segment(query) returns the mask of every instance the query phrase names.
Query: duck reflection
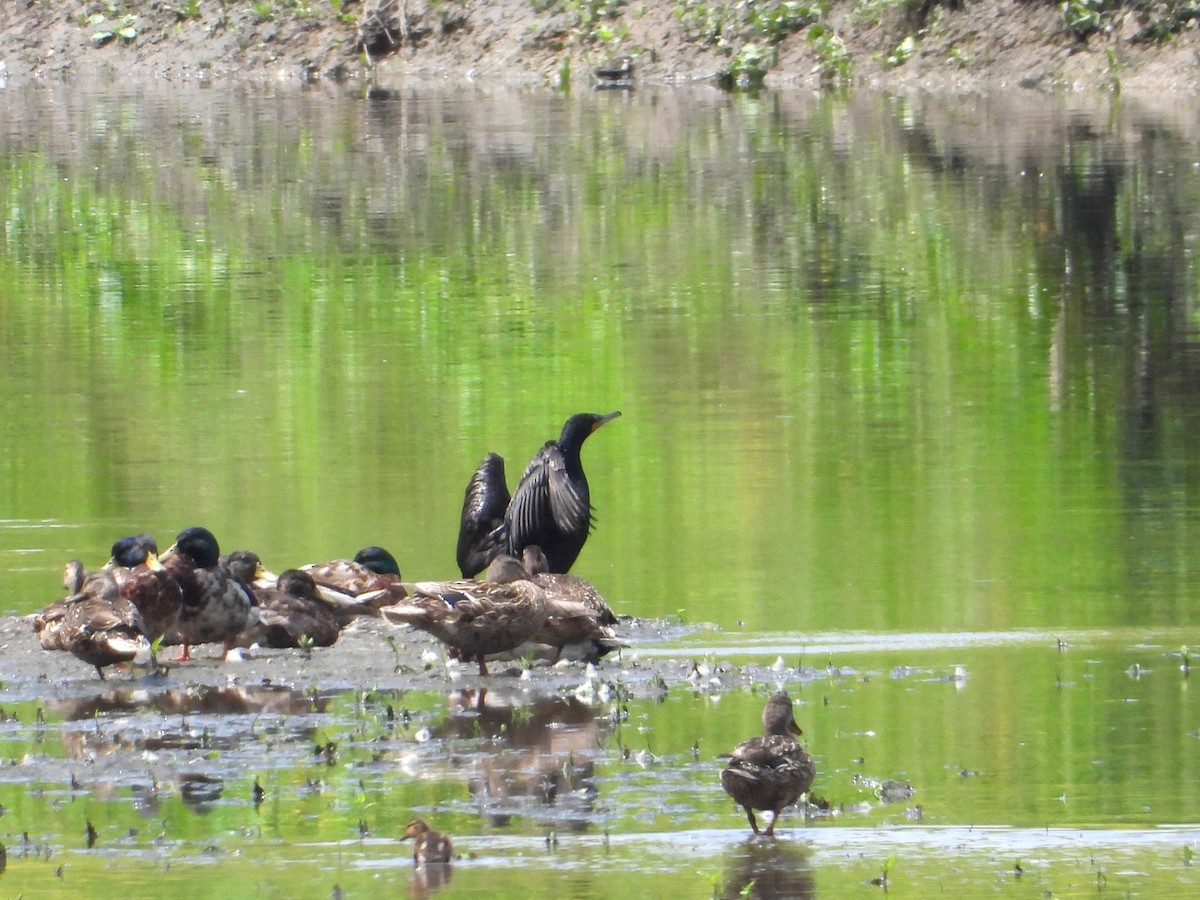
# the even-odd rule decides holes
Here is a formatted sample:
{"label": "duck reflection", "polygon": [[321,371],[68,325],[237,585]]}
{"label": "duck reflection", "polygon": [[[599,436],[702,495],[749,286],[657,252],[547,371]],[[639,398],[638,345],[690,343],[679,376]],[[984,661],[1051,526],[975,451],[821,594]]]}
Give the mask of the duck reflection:
{"label": "duck reflection", "polygon": [[[63,728],[61,738],[70,758],[93,759],[123,750],[149,751],[210,749],[215,750],[235,749],[243,743],[253,727],[253,723],[238,724],[221,722],[220,717],[263,714],[294,715],[324,712],[329,698],[280,686],[262,685],[256,686],[234,685],[206,686],[194,685],[185,688],[154,693],[144,690],[114,690],[82,698],[48,701],[47,708],[68,721],[95,722],[95,727]],[[173,717],[142,727],[127,722],[105,721],[106,716],[133,716],[140,713],[154,713]],[[308,739],[316,728],[297,720],[288,732],[294,740]],[[186,721],[193,716],[218,716],[216,721],[202,722]]]}
{"label": "duck reflection", "polygon": [[506,825],[515,814],[529,816],[538,822],[576,831],[584,830],[590,822],[597,792],[594,782],[594,756],[601,746],[605,730],[594,709],[574,698],[542,697],[532,698],[519,691],[500,691],[494,689],[461,691],[450,696],[451,716],[439,727],[440,736],[451,738],[493,738],[496,745],[471,760],[467,786],[478,803],[480,815],[492,825]]}
{"label": "duck reflection", "polygon": [[414,868],[412,881],[409,896],[418,900],[423,900],[448,885],[452,877],[452,865],[448,863],[435,863]]}
{"label": "duck reflection", "polygon": [[816,883],[808,847],[787,841],[762,838],[755,836],[737,845],[727,859],[722,897],[779,898],[805,900],[816,897]]}

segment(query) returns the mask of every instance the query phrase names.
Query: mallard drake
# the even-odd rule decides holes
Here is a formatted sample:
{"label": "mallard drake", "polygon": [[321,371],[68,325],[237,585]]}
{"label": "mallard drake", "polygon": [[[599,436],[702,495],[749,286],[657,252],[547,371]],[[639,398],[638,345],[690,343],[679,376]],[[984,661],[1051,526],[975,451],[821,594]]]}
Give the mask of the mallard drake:
{"label": "mallard drake", "polygon": [[300,570],[311,575],[316,583],[319,596],[330,606],[340,626],[344,626],[358,616],[379,617],[381,608],[401,600],[408,594],[400,582],[400,569],[393,555],[384,548],[373,546],[360,550],[352,560],[341,559],[303,566]]}
{"label": "mallard drake", "polygon": [[384,548],[373,546],[361,549],[352,560],[340,559],[301,566],[300,570],[306,572],[320,585],[325,585],[350,596],[355,596],[385,588],[400,581],[401,577],[399,566],[393,555]]}
{"label": "mallard drake", "polygon": [[424,820],[414,819],[407,824],[401,840],[413,839],[413,861],[415,866],[421,866],[432,863],[449,863],[453,857],[453,844],[450,836],[432,829]]}
{"label": "mallard drake", "polygon": [[161,556],[161,561],[180,586],[182,594],[182,606],[177,624],[167,636],[166,642],[183,644],[180,660],[190,659],[190,645],[220,641],[224,646],[221,659],[227,654],[238,634],[257,619],[257,607],[251,590],[219,567],[219,544],[211,532],[201,527],[192,527],[180,532],[175,543]]}
{"label": "mallard drake", "polygon": [[64,647],[79,659],[94,666],[100,678],[105,679],[103,667],[133,660],[141,655],[149,655],[152,646],[145,635],[141,617],[136,607],[122,595],[115,581],[105,573],[95,573],[85,581],[82,591],[63,601],[64,612],[61,624],[61,640]]}
{"label": "mallard drake", "polygon": [[619,411],[604,415],[589,413],[576,414],[565,422],[559,439],[547,442],[528,464],[509,499],[502,456],[490,452],[470,480],[464,496],[456,558],[464,577],[476,575],[498,551],[519,557],[527,545],[540,545],[547,558],[550,572],[565,573],[572,567],[593,525],[589,488],[580,457],[581,447],[589,435],[609,421],[621,415]]}
{"label": "mallard drake", "polygon": [[156,641],[176,624],[182,605],[182,593],[179,585],[158,559],[156,542],[150,535],[142,534],[120,539],[112,545],[110,559],[104,567],[112,576],[122,595],[134,604],[141,615],[145,634],[151,642]]}
{"label": "mallard drake", "polygon": [[335,644],[340,632],[339,624],[329,606],[318,596],[316,584],[310,575],[300,570],[290,569],[279,574],[275,587],[254,589],[259,609],[259,621],[253,624],[238,636],[236,643],[241,646],[258,645],[271,648],[326,647]]}
{"label": "mallard drake", "polygon": [[487,675],[486,656],[513,649],[532,637],[551,614],[571,615],[583,612],[583,606],[562,601],[548,602],[542,589],[530,581],[520,560],[501,554],[490,563],[485,581],[420,582],[411,585],[409,595],[404,601],[381,609],[383,617],[393,624],[408,624],[432,634],[446,644],[452,655],[477,661],[481,675]]}
{"label": "mallard drake", "polygon": [[[755,834],[773,835],[776,821],[782,809],[793,804],[808,792],[815,775],[815,759],[792,737],[802,733],[794,718],[792,703],[786,692],[778,691],[769,698],[762,715],[764,735],[745,740],[736,747],[720,777],[721,784],[726,793],[745,809],[750,825]],[[772,819],[765,832],[760,832],[754,813],[755,809],[773,812]]]}

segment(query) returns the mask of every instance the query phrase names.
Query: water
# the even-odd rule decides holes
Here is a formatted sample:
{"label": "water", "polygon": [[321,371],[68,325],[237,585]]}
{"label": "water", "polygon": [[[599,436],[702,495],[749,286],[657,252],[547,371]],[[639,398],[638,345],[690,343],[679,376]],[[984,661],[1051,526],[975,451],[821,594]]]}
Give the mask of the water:
{"label": "water", "polygon": [[[228,792],[197,812],[164,787],[161,808],[144,818],[128,776],[108,795],[70,789],[65,772],[48,763],[35,797],[20,778],[2,787],[10,870],[41,894],[136,880],[153,868],[157,884],[219,869],[223,885],[276,893],[296,869],[317,885],[378,893],[411,874],[393,839],[414,807],[443,822],[475,854],[444,891],[606,895],[631,871],[686,894],[733,893],[744,873],[807,872],[793,894],[858,890],[891,860],[889,892],[1110,889],[1166,894],[1194,889],[1196,716],[1181,648],[1196,643],[1198,428],[1195,250],[1200,189],[1200,137],[1187,109],[1139,107],[1113,98],[822,98],[796,92],[732,97],[706,89],[565,95],[492,89],[188,88],[148,92],[39,85],[5,92],[0,131],[0,323],[0,608],[24,615],[57,596],[61,564],[73,555],[98,565],[117,536],[148,530],[165,546],[183,526],[206,524],[228,549],[254,547],[274,570],[383,544],[410,578],[450,577],[462,488],[486,450],[505,455],[511,479],[571,412],[622,410],[584,449],[599,521],[577,565],[621,612],[711,626],[637,651],[642,660],[680,666],[665,703],[636,695],[617,731],[611,701],[588,706],[587,782],[600,808],[479,808],[463,775],[434,765],[442,756],[479,762],[514,747],[507,733],[440,737],[412,775],[396,776],[416,732],[381,750],[355,738],[356,700],[335,692],[321,710],[262,713],[248,725],[224,712],[200,712],[201,730],[233,734],[228,745],[166,748],[220,759]],[[794,828],[775,851],[744,843],[743,822],[716,785],[717,756],[755,730],[762,697],[706,680],[722,666],[760,665],[765,686],[780,656],[821,774],[816,790],[847,813]],[[41,704],[21,693],[8,758],[39,757],[28,726]],[[902,808],[874,803],[873,781],[908,780],[918,791]],[[424,727],[452,720],[438,692],[416,692]],[[310,758],[317,730],[346,747],[334,767]],[[261,765],[264,720],[282,729],[271,771]],[[88,815],[104,834],[102,854],[80,848]],[[64,716],[50,711],[42,746],[56,743]],[[255,776],[269,781],[262,810],[249,801]]]}

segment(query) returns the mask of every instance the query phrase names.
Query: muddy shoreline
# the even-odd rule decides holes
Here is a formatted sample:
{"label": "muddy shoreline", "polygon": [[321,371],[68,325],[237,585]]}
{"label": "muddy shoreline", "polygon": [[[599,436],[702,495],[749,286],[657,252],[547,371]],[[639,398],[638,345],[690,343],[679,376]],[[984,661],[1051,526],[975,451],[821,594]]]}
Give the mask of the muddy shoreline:
{"label": "muddy shoreline", "polygon": [[157,673],[139,666],[130,670],[110,669],[102,681],[92,667],[64,651],[43,651],[34,632],[30,616],[0,618],[0,679],[10,700],[58,699],[134,687],[158,690],[233,684],[286,686],[296,690],[347,691],[358,690],[443,692],[516,686],[533,696],[557,696],[578,691],[611,691],[616,684],[631,697],[664,696],[669,687],[683,685],[727,689],[816,677],[821,673],[756,665],[736,666],[676,657],[655,657],[641,652],[698,631],[697,627],[669,621],[627,619],[617,629],[630,648],[608,654],[594,667],[578,662],[524,665],[520,662],[491,662],[489,677],[480,676],[473,664],[462,664],[448,658],[441,644],[422,632],[392,626],[376,618],[359,618],[346,628],[332,647],[311,650],[251,648],[233,652],[226,661],[219,658],[220,645],[203,645],[193,650],[193,660],[181,663],[171,662],[177,648],[165,647],[158,653],[164,664]]}
{"label": "muddy shoreline", "polygon": [[377,0],[305,5],[248,2],[164,4],[133,0],[65,6],[18,0],[0,9],[0,87],[51,79],[111,80],[124,83],[254,81],[300,85],[321,80],[383,86],[435,82],[593,87],[593,73],[614,59],[630,59],[632,86],[719,81],[748,44],[760,49],[768,88],[864,87],[892,91],[976,92],[1019,87],[1044,92],[1092,90],[1140,94],[1193,93],[1200,87],[1200,33],[1186,26],[1160,40],[1147,40],[1149,10],[1106,9],[1095,32],[1083,36],[1069,27],[1059,4],[985,0],[969,4],[875,5],[835,2],[819,15],[823,33],[798,22],[763,35],[741,22],[711,20],[713,15],[732,16],[728,8],[701,4],[607,5],[601,15],[587,19],[578,5],[506,0],[486,3]]}

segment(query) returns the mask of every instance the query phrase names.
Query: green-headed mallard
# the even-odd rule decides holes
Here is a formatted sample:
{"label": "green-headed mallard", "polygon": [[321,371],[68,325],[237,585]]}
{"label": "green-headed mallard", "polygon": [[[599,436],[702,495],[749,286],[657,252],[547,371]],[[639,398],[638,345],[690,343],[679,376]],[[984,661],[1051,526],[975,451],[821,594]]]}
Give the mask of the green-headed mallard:
{"label": "green-headed mallard", "polygon": [[383,618],[394,624],[408,624],[432,634],[446,644],[452,655],[477,661],[481,675],[487,675],[485,656],[513,649],[529,639],[546,621],[551,612],[578,612],[581,608],[580,604],[548,603],[543,590],[530,581],[520,560],[501,554],[488,565],[487,579],[483,581],[422,582],[409,585],[409,596],[399,603],[382,609]]}
{"label": "green-headed mallard", "polygon": [[815,760],[793,737],[802,733],[794,718],[792,703],[786,692],[778,691],[769,698],[762,715],[764,735],[746,740],[736,747],[720,777],[722,787],[746,812],[750,826],[756,834],[760,833],[754,814],[755,809],[772,812],[772,819],[764,833],[771,836],[781,810],[796,802],[808,792],[815,775]]}
{"label": "green-headed mallard", "polygon": [[104,568],[111,574],[122,595],[133,603],[140,613],[147,638],[155,642],[176,624],[182,605],[182,593],[178,583],[160,562],[157,556],[157,544],[150,535],[141,534],[120,539],[112,545],[110,559]]}
{"label": "green-headed mallard", "polygon": [[224,647],[222,658],[227,654],[237,635],[257,619],[257,608],[251,590],[219,567],[219,544],[211,532],[201,527],[192,527],[180,532],[175,543],[161,556],[161,561],[180,586],[182,594],[182,606],[178,621],[167,637],[167,642],[183,644],[180,660],[190,659],[190,645],[220,641]]}
{"label": "green-headed mallard", "polygon": [[580,457],[581,447],[589,435],[619,414],[578,413],[567,420],[558,439],[547,442],[526,467],[509,499],[502,457],[490,452],[470,480],[464,496],[456,558],[465,578],[477,574],[496,553],[504,552],[519,557],[527,545],[540,545],[547,558],[550,572],[563,573],[569,571],[585,543],[592,524],[589,488]]}
{"label": "green-headed mallard", "polygon": [[414,819],[407,824],[401,840],[413,839],[413,861],[415,866],[421,866],[432,863],[449,863],[453,857],[453,845],[450,836],[434,830],[424,820]]}
{"label": "green-headed mallard", "polygon": [[352,560],[338,559],[321,563],[312,563],[299,568],[308,574],[319,584],[325,585],[350,596],[376,591],[400,581],[401,576],[399,566],[393,555],[384,548],[372,546],[361,549]]}
{"label": "green-headed mallard", "polygon": [[335,644],[340,632],[339,624],[329,606],[318,596],[316,583],[310,575],[298,569],[290,569],[280,573],[274,588],[254,588],[259,607],[259,620],[240,634],[236,642],[242,646],[258,645],[273,648],[326,647]]}
{"label": "green-headed mallard", "polygon": [[318,594],[330,607],[342,627],[358,616],[379,617],[381,608],[401,600],[408,594],[400,582],[400,569],[393,555],[384,548],[373,546],[361,549],[352,560],[341,559],[301,566],[300,570],[309,574],[316,582]]}

